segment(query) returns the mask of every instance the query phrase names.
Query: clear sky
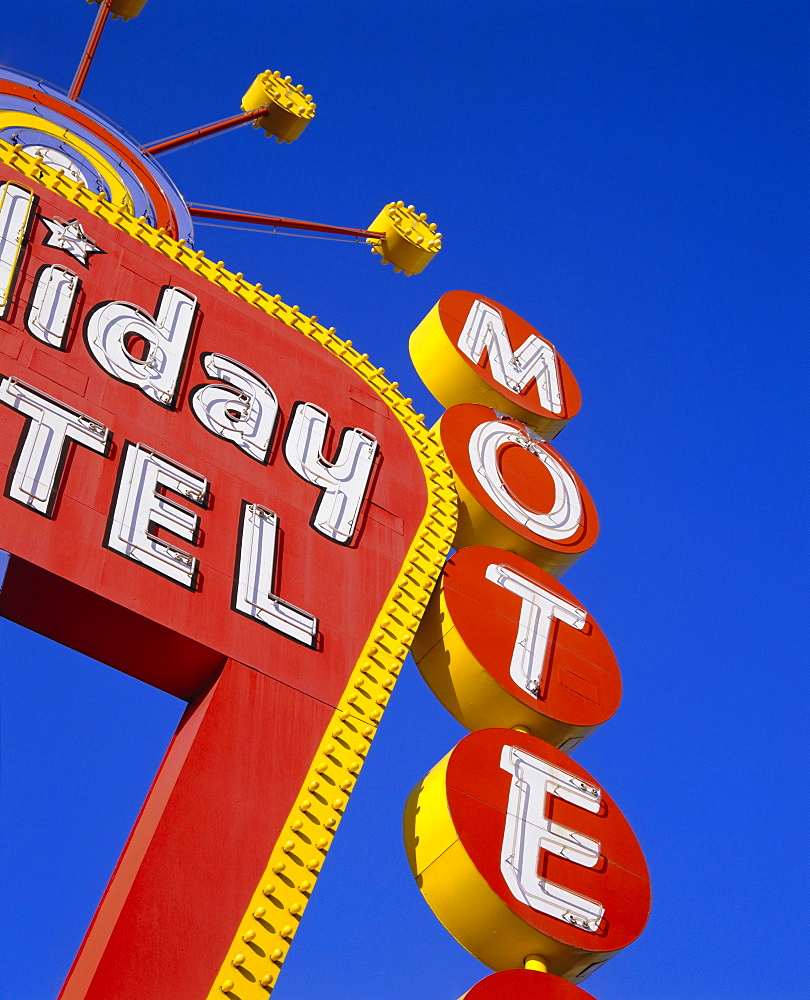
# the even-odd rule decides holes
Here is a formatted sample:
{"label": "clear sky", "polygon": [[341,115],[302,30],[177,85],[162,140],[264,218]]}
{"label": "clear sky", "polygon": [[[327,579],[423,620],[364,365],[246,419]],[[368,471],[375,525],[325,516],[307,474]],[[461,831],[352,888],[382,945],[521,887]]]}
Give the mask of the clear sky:
{"label": "clear sky", "polygon": [[[395,275],[361,246],[199,227],[196,246],[349,337],[395,378],[432,421],[440,413],[409,364],[407,336],[444,291],[463,287],[493,297],[521,314],[555,343],[577,376],[585,399],[581,413],[554,443],[587,484],[600,512],[602,537],[563,580],[605,630],[622,667],[626,695],[617,715],[574,754],[626,813],[646,853],[653,881],[653,913],[645,934],[586,984],[598,1000],[799,1000],[808,996],[806,949],[806,665],[799,640],[807,595],[799,578],[805,525],[798,503],[807,457],[799,429],[806,384],[800,358],[807,336],[807,9],[782,0],[534,0],[278,4],[151,0],[137,21],[109,24],[82,96],[145,143],[232,114],[256,73],[277,67],[316,96],[318,115],[298,143],[282,147],[247,128],[161,159],[188,200],[363,227],[387,201],[403,199],[439,223],[445,249],[421,277]],[[10,1000],[54,998],[184,706],[170,697],[0,620],[3,676],[3,986]],[[401,811],[407,792],[463,735],[408,662],[274,996],[454,1000],[487,972],[438,925],[412,881],[401,844]],[[4,5],[0,62],[68,87],[96,9],[75,0],[32,0]]]}

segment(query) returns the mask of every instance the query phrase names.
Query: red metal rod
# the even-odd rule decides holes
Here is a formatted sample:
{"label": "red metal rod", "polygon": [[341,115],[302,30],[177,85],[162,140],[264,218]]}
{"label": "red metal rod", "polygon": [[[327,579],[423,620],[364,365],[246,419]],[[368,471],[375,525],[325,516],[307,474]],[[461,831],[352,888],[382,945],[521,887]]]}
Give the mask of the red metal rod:
{"label": "red metal rod", "polygon": [[330,225],[280,217],[188,204],[188,208],[192,216],[202,219],[209,219],[245,223],[269,227],[302,230],[336,235],[351,236],[366,239],[385,239],[385,234],[381,232]]}
{"label": "red metal rod", "polygon": [[73,81],[68,92],[68,98],[73,101],[78,100],[86,79],[88,72],[96,51],[112,5],[113,0],[102,0],[99,7],[94,24],[87,42]]}
{"label": "red metal rod", "polygon": [[167,139],[148,147],[143,147],[143,152],[154,156],[175,148],[241,125],[259,118],[267,113],[269,105],[265,105],[257,109],[240,114],[224,120],[207,125],[172,138]]}

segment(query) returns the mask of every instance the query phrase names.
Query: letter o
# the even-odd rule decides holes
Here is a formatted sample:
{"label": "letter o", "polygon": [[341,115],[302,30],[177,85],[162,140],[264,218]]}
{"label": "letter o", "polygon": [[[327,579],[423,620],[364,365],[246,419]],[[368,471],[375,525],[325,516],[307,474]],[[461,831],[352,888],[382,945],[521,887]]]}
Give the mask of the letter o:
{"label": "letter o", "polygon": [[526,557],[557,578],[594,544],[598,533],[598,518],[594,504],[578,476],[557,452],[519,421],[504,416],[491,408],[470,404],[461,404],[450,409],[440,418],[437,426],[440,439],[456,477],[459,496],[459,518],[455,541],[456,548],[478,543],[494,545]]}

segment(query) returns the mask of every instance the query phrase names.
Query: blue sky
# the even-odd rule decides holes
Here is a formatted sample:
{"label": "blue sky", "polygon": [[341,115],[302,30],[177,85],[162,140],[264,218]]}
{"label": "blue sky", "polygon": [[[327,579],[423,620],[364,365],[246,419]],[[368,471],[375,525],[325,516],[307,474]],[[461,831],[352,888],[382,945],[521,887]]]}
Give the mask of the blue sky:
{"label": "blue sky", "polygon": [[[299,142],[282,148],[249,128],[161,158],[188,200],[356,226],[367,226],[385,202],[403,198],[437,222],[446,239],[440,257],[419,277],[396,276],[358,245],[199,227],[196,246],[338,329],[395,377],[432,421],[440,414],[407,359],[407,335],[446,289],[467,288],[497,299],[527,318],[557,345],[581,384],[584,408],[555,443],[585,482],[601,513],[602,537],[563,580],[604,628],[621,664],[626,694],[618,714],[574,754],[622,807],[645,849],[654,887],[653,913],[645,934],[586,984],[598,1000],[799,1000],[807,995],[804,917],[806,663],[801,656],[803,518],[798,507],[807,457],[798,428],[806,388],[799,361],[806,338],[807,14],[799,2],[665,0],[466,3],[243,4],[151,0],[138,20],[109,25],[82,96],[145,143],[235,112],[246,86],[260,70],[278,68],[316,96],[318,116]],[[3,676],[3,980],[15,1000],[55,997],[183,707],[170,697],[0,621]],[[401,843],[401,812],[407,792],[463,735],[408,664],[274,996],[279,1000],[315,995],[454,1000],[487,973],[437,924],[411,880]],[[31,0],[4,10],[0,62],[68,87],[95,11],[79,1]]]}

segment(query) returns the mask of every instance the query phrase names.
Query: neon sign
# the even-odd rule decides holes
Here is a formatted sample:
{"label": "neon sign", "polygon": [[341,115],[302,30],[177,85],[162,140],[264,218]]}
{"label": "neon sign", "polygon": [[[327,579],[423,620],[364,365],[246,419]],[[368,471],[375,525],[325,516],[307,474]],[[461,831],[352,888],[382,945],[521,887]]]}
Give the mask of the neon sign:
{"label": "neon sign", "polygon": [[[45,165],[43,158],[0,144],[0,253],[4,293],[0,350],[1,548],[10,553],[0,603],[1,614],[189,701],[189,706],[63,990],[62,997],[109,997],[111,990],[164,994],[196,999],[230,981],[267,995],[279,972],[338,826],[447,549],[454,512],[450,475],[438,447],[406,400],[371,361],[318,323]],[[151,971],[180,924],[188,944],[160,961],[162,987]]]}
{"label": "neon sign", "polygon": [[598,526],[595,507],[581,479],[545,438],[556,435],[580,403],[575,380],[550,342],[500,304],[467,292],[446,293],[411,336],[411,354],[419,372],[438,399],[449,406],[435,428],[457,479],[460,513],[454,543],[458,550],[446,564],[413,651],[422,673],[439,700],[470,732],[414,789],[405,807],[405,845],[418,887],[438,918],[464,947],[498,974],[481,982],[467,996],[588,997],[571,984],[579,984],[641,933],[650,909],[649,877],[641,849],[627,821],[599,783],[566,755],[611,716],[618,705],[621,683],[616,657],[590,614],[556,579],[595,542]]}

